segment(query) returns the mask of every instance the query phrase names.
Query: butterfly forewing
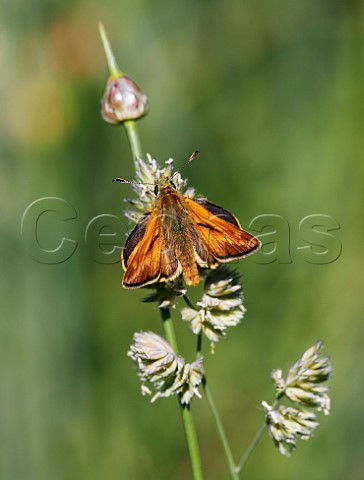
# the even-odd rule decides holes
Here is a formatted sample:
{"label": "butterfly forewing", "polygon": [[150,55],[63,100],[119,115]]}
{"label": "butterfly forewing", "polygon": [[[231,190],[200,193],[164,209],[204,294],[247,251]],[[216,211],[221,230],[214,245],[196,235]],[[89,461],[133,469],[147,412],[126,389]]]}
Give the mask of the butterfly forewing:
{"label": "butterfly forewing", "polygon": [[160,281],[171,280],[181,273],[181,267],[172,248],[165,244],[163,233],[162,219],[157,213],[157,209],[153,208],[152,212],[146,215],[141,219],[128,238],[123,251],[123,265],[126,270],[123,280],[123,286],[127,288],[136,288]]}
{"label": "butterfly forewing", "polygon": [[187,197],[186,201],[191,222],[191,226],[195,231],[195,239],[194,244],[198,263],[203,266],[207,265],[214,266],[221,262],[225,262],[244,257],[253,253],[260,248],[260,241],[249,233],[241,229],[240,225],[235,216],[223,208],[204,200],[193,200]]}

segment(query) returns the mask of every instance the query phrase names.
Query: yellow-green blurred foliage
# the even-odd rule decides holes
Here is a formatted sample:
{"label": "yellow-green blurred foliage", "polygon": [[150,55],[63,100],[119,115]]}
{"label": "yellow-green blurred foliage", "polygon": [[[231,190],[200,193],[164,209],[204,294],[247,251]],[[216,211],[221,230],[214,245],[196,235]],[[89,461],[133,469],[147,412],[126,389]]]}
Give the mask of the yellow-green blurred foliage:
{"label": "yellow-green blurred foliage", "polygon": [[[246,228],[254,216],[269,213],[283,216],[291,226],[291,263],[262,265],[248,258],[237,265],[243,276],[248,313],[240,326],[230,331],[227,339],[218,344],[213,358],[206,352],[206,370],[237,459],[263,420],[260,400],[272,401],[273,391],[268,374],[273,367],[287,367],[318,339],[323,339],[336,371],[331,383],[332,415],[323,419],[314,439],[300,444],[291,459],[282,458],[266,436],[247,464],[246,478],[277,479],[360,480],[364,472],[363,367],[363,220],[364,80],[363,3],[358,1],[308,0],[114,1],[88,1],[2,0],[0,7],[0,145],[1,167],[0,185],[2,254],[0,356],[0,480],[190,479],[190,469],[177,402],[164,398],[151,405],[140,393],[135,368],[126,355],[134,331],[144,329],[162,332],[158,311],[140,301],[144,292],[121,290],[121,264],[104,265],[94,261],[84,241],[86,224],[95,216],[106,213],[122,217],[123,198],[132,193],[129,186],[110,183],[113,176],[133,177],[133,164],[123,129],[104,124],[97,109],[107,73],[96,21],[103,20],[121,68],[149,94],[150,114],[138,123],[144,149],[162,162],[172,155],[180,166],[196,147],[203,153],[185,172],[194,186],[211,200],[234,212]],[[70,260],[57,265],[40,264],[30,257],[20,234],[21,215],[32,201],[48,196],[64,198],[77,212],[77,218],[67,224],[69,236],[79,242]],[[297,225],[304,216],[319,213],[333,216],[342,226],[335,234],[342,243],[342,256],[330,265],[316,265],[305,262],[297,247],[302,245]],[[193,404],[206,476],[210,480],[228,478],[226,463],[206,401],[196,399]],[[193,348],[189,328],[174,312],[181,350],[191,359]],[[42,236],[48,249],[60,238],[51,226]]]}

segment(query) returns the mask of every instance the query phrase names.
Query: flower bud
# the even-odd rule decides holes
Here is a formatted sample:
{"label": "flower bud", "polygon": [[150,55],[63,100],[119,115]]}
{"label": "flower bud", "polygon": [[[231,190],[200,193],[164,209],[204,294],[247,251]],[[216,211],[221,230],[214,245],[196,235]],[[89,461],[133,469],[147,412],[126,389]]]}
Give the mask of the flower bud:
{"label": "flower bud", "polygon": [[143,117],[148,111],[148,100],[146,94],[144,94],[135,82],[125,75],[121,74],[117,76],[110,76],[106,83],[103,96],[100,103],[101,113],[104,120],[109,123],[114,124],[120,123],[126,120],[134,120]]}

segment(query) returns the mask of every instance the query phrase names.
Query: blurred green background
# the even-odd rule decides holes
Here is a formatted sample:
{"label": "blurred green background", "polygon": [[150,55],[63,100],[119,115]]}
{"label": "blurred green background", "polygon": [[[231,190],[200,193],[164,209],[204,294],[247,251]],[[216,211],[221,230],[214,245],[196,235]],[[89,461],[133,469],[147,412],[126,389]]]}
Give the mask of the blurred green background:
{"label": "blurred green background", "polygon": [[[256,215],[276,213],[288,221],[291,229],[291,263],[261,264],[253,258],[241,261],[237,267],[243,275],[248,314],[217,346],[214,357],[206,349],[206,371],[237,459],[263,420],[260,400],[272,401],[271,368],[286,368],[318,339],[323,339],[336,371],[331,383],[332,415],[324,418],[313,440],[302,443],[290,459],[282,458],[266,435],[246,466],[246,478],[360,480],[364,472],[363,363],[363,229],[364,69],[363,2],[357,1],[315,0],[211,1],[89,1],[2,0],[0,7],[0,81],[1,231],[2,247],[0,358],[0,480],[190,479],[190,469],[177,401],[162,398],[152,405],[140,393],[134,366],[126,354],[135,330],[163,331],[157,310],[140,302],[146,292],[121,289],[121,265],[95,263],[91,246],[85,245],[85,228],[93,217],[107,213],[123,218],[124,233],[131,227],[122,216],[124,196],[131,195],[130,187],[110,183],[113,176],[133,177],[133,165],[124,131],[102,122],[97,108],[107,73],[96,21],[103,20],[120,66],[149,94],[150,114],[139,123],[143,149],[162,162],[172,156],[180,166],[196,147],[203,153],[183,174],[209,199],[234,212],[246,228]],[[55,265],[40,264],[31,257],[19,231],[24,210],[36,199],[50,196],[63,198],[77,211],[77,218],[62,225],[69,236],[78,242],[75,253],[68,261]],[[334,233],[342,242],[342,254],[334,263],[320,265],[306,263],[297,247],[304,245],[297,226],[304,216],[319,213],[334,217],[342,228]],[[207,404],[204,398],[193,403],[206,479],[229,479],[226,463]],[[42,222],[42,246],[52,249],[59,240],[59,220],[50,214]],[[188,325],[181,322],[176,310],[175,323],[182,352],[191,360],[194,343]]]}

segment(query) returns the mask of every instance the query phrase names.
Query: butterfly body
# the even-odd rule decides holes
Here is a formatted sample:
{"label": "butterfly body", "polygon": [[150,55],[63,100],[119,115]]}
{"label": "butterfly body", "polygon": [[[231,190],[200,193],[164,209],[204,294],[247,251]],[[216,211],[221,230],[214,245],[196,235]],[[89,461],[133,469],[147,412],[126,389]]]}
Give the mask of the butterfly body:
{"label": "butterfly body", "polygon": [[159,202],[156,205],[158,213],[164,221],[164,226],[163,233],[165,246],[173,250],[181,266],[182,272],[186,282],[189,285],[195,285],[199,282],[199,277],[191,234],[192,229],[191,220],[188,211],[187,203],[184,196],[171,186],[168,185],[161,188],[158,198]]}
{"label": "butterfly body", "polygon": [[187,285],[196,285],[199,281],[198,265],[204,268],[215,268],[220,263],[243,257],[255,252],[260,248],[260,241],[242,229],[236,217],[226,210],[203,199],[193,199],[180,193],[168,176],[164,176],[157,182],[155,190],[157,195],[151,212],[144,215],[130,234],[126,242],[122,255],[122,264],[126,271],[123,280],[123,286],[127,288],[136,288],[158,282],[163,282],[175,279],[182,273]]}

